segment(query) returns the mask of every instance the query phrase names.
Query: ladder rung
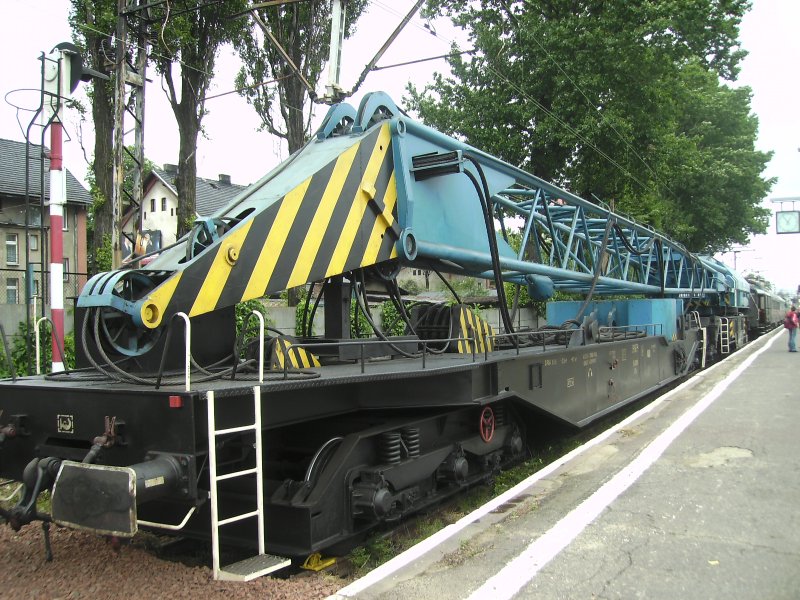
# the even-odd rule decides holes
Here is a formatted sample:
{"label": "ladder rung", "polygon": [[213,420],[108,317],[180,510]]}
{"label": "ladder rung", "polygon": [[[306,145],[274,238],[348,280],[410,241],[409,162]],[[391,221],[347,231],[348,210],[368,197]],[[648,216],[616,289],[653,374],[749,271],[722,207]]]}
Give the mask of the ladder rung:
{"label": "ladder rung", "polygon": [[217,430],[213,433],[217,436],[226,434],[242,432],[251,430],[255,430],[255,424],[250,425],[232,428],[221,430]]}
{"label": "ladder rung", "polygon": [[251,517],[258,516],[258,510],[231,517],[224,519],[218,521],[218,525],[220,526],[235,522],[237,522]]}
{"label": "ladder rung", "polygon": [[253,468],[245,470],[216,476],[216,480],[219,481],[225,480],[257,473],[256,468]]}
{"label": "ladder rung", "polygon": [[231,565],[229,565],[221,569],[219,578],[222,580],[237,581],[249,581],[257,577],[270,573],[287,566],[291,565],[291,560],[287,558],[264,554],[252,557]]}

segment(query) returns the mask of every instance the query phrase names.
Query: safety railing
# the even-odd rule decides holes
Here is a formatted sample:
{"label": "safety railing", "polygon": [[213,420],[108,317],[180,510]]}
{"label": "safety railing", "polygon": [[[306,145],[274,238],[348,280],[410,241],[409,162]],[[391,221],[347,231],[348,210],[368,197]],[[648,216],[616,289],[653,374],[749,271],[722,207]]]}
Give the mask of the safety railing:
{"label": "safety railing", "polygon": [[191,391],[191,323],[187,313],[179,312],[172,316],[167,328],[166,338],[155,385],[156,389],[160,387],[169,350],[173,329],[173,323],[176,318],[182,318],[184,322],[184,334],[185,348],[184,365],[185,391]]}
{"label": "safety railing", "polygon": [[38,319],[34,324],[35,346],[35,353],[36,375],[41,375],[40,360],[41,355],[40,342],[40,338],[39,334],[40,330],[40,326],[43,321],[47,321],[50,325],[51,329],[51,334],[55,340],[60,357],[64,372],[69,372],[65,357],[63,340],[58,337],[54,324],[50,318],[45,316]]}
{"label": "safety railing", "polygon": [[[430,356],[443,355],[441,347],[447,344],[465,342],[471,350],[470,354],[446,353],[451,360],[459,356],[470,356],[472,362],[476,362],[478,354],[483,354],[484,361],[489,359],[489,341],[496,349],[505,346],[514,349],[517,355],[524,349],[539,347],[545,351],[549,345],[568,347],[572,336],[577,335],[581,337],[579,345],[585,346],[587,339],[587,329],[582,327],[571,329],[550,329],[486,335],[476,333],[472,335],[430,339],[358,339],[332,342],[292,341],[291,347],[312,351],[322,349],[326,350],[358,347],[358,362],[361,374],[366,373],[366,366],[370,362],[367,350],[370,346],[417,345],[417,350],[409,353],[408,358],[421,360],[421,369],[427,369]],[[624,326],[602,326],[598,328],[598,342],[602,342],[663,334],[663,324],[653,323]],[[266,329],[263,315],[258,311],[252,311],[258,320],[258,383],[265,382],[266,344]],[[185,321],[185,390],[191,392],[191,327],[189,317],[184,313],[176,313],[172,319],[180,317]],[[156,388],[160,387],[173,328],[170,320],[156,384]],[[289,380],[290,374],[315,368],[309,367],[299,369],[291,365],[291,361],[286,356],[280,371],[283,380]],[[235,366],[230,378],[234,379],[237,371]],[[477,351],[482,344],[483,352]]]}

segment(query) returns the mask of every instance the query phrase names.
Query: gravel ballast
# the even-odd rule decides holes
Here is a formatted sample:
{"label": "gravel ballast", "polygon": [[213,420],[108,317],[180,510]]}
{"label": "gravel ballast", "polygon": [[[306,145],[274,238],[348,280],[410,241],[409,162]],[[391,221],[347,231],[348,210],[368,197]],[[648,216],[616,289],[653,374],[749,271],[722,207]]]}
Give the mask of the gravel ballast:
{"label": "gravel ballast", "polygon": [[39,523],[34,523],[15,533],[7,524],[0,524],[0,596],[8,598],[88,599],[120,597],[133,598],[274,599],[289,600],[324,598],[346,585],[346,581],[325,573],[303,572],[285,579],[263,577],[246,583],[213,581],[210,567],[192,567],[158,558],[136,544],[124,545],[117,550],[104,538],[88,533],[51,526],[51,541],[54,558],[50,563],[45,560],[43,533]]}

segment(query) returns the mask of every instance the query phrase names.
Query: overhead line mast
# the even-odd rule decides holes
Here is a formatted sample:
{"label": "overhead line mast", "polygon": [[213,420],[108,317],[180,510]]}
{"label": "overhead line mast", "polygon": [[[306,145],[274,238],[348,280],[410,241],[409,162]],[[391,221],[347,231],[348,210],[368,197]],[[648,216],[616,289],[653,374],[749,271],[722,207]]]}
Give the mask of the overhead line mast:
{"label": "overhead line mast", "polygon": [[[136,208],[139,215],[134,229],[141,231],[142,215],[144,153],[144,115],[147,54],[147,39],[145,18],[150,6],[143,0],[118,0],[116,39],[116,71],[114,101],[114,115],[112,217],[111,247],[113,268],[119,268],[123,261],[121,242],[124,235],[122,222],[125,198],[129,205]],[[128,65],[128,16],[140,16],[137,27],[135,65]],[[134,118],[134,152],[127,151],[124,141],[126,111]],[[128,194],[124,187],[125,174],[124,157],[126,151],[133,162],[132,191]],[[128,84],[132,87],[130,97],[126,98]],[[135,248],[135,238],[130,245]]]}

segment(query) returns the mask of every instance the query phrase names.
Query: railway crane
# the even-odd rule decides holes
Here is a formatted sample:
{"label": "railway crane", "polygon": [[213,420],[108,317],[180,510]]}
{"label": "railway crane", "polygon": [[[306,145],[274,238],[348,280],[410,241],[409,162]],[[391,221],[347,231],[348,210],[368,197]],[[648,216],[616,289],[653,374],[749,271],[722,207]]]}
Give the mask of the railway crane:
{"label": "railway crane", "polygon": [[[189,234],[145,264],[96,275],[83,288],[74,311],[78,368],[70,372],[0,381],[0,475],[23,482],[22,500],[0,513],[15,528],[40,519],[117,537],[131,537],[141,528],[164,530],[257,548],[257,559],[304,556],[339,546],[385,522],[392,522],[496,474],[505,465],[525,456],[531,421],[547,418],[581,427],[745,343],[749,284],[714,258],[699,256],[644,224],[582,198],[409,118],[384,93],[371,93],[355,108],[343,102],[332,106],[318,131],[304,147],[210,218],[198,220]],[[263,326],[251,341],[235,330],[234,308],[238,303],[310,284],[320,291],[311,310],[322,307],[325,325],[323,335],[292,335]],[[466,304],[405,303],[396,277],[403,266],[492,280],[500,298],[501,324],[493,326]],[[368,313],[367,294],[381,294],[395,301],[405,326],[405,335],[350,339],[350,303]],[[504,299],[503,283],[524,286],[535,300],[548,300],[556,290],[583,294],[582,301],[548,302],[546,329],[515,330]],[[43,490],[52,490],[52,516],[37,513],[36,498]],[[523,242],[516,251],[505,235],[510,227],[518,228]],[[215,574],[229,578],[236,569],[220,571],[215,553]]]}

